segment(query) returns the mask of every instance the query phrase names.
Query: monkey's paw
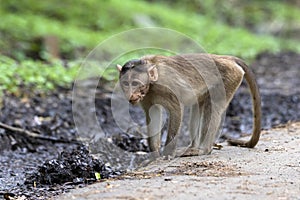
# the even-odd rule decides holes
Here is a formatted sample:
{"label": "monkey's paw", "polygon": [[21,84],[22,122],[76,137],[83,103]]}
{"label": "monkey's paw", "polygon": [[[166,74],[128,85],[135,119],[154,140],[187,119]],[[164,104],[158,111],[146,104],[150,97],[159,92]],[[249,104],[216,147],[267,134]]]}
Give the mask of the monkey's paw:
{"label": "monkey's paw", "polygon": [[197,156],[202,155],[205,153],[201,151],[203,150],[196,148],[189,147],[187,148],[181,148],[176,150],[176,157],[184,157]]}
{"label": "monkey's paw", "polygon": [[213,149],[220,150],[224,147],[223,146],[219,144],[215,143],[214,142]]}

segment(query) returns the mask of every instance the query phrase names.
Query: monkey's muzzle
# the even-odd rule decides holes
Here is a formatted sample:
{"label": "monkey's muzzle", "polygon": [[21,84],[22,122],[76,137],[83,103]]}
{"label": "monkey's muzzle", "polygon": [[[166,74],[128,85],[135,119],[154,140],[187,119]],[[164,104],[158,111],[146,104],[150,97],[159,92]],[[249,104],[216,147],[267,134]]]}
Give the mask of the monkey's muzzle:
{"label": "monkey's muzzle", "polygon": [[136,94],[132,94],[130,98],[129,97],[129,102],[133,105],[134,105],[138,103],[143,100],[143,99],[145,95],[140,93]]}

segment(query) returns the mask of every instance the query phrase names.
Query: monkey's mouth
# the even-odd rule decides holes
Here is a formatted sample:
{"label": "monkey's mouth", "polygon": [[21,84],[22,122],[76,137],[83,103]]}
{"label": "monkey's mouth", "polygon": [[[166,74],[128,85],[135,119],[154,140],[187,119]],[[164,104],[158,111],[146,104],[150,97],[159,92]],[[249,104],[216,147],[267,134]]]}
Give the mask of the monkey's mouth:
{"label": "monkey's mouth", "polygon": [[129,102],[133,105],[135,105],[141,100],[139,99],[135,100],[130,100]]}
{"label": "monkey's mouth", "polygon": [[137,104],[138,103],[143,100],[143,99],[145,95],[143,94],[137,94],[139,95],[135,95],[130,98],[129,102],[133,105]]}

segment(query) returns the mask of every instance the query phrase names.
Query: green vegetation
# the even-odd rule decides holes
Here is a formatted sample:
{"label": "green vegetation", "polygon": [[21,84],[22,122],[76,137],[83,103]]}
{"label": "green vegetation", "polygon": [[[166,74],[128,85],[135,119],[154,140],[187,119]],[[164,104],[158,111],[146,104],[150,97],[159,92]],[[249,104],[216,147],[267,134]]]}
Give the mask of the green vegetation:
{"label": "green vegetation", "polygon": [[[220,1],[216,0],[202,1],[194,0],[186,1],[183,5],[181,0],[154,0],[163,3],[171,3],[175,9],[188,10],[209,17],[209,18],[227,25],[237,27],[243,27],[254,32],[267,33],[280,29],[280,37],[290,37],[292,33],[290,32],[294,25],[299,24],[300,22],[299,1],[297,4],[297,0],[284,0],[286,1],[276,0],[268,1],[254,0],[250,1],[246,0]],[[282,27],[273,27],[279,25]]]}
{"label": "green vegetation", "polygon": [[22,61],[19,63],[14,60],[7,57],[1,56],[0,59],[1,72],[0,75],[0,91],[9,91],[15,94],[19,94],[19,87],[21,86],[25,87],[28,92],[34,89],[45,91],[53,89],[57,86],[65,87],[69,87],[69,85],[76,76],[80,65],[74,62],[70,62],[68,67],[63,67],[62,63],[58,63],[47,64],[40,61],[26,60]]}
{"label": "green vegetation", "polygon": [[[48,1],[28,0],[24,1],[14,0],[0,0],[0,13],[1,17],[0,30],[0,67],[1,71],[0,78],[0,91],[16,92],[20,86],[43,90],[53,89],[56,85],[67,86],[72,82],[79,68],[79,62],[74,61],[82,59],[95,47],[102,41],[112,35],[129,29],[151,25],[173,29],[189,36],[203,46],[206,51],[212,53],[236,55],[248,60],[253,58],[259,53],[264,51],[275,52],[286,50],[300,51],[300,43],[299,38],[293,37],[293,27],[300,23],[300,10],[291,4],[280,1],[248,1],[244,0],[238,1],[220,1],[216,0],[202,1],[193,0],[184,2],[167,0],[168,1],[156,0],[151,2],[133,0],[129,1],[111,0],[98,1],[94,0],[56,0]],[[59,51],[62,58],[68,60],[68,68],[58,61],[52,61],[45,46],[41,40],[49,35],[57,37],[59,41]],[[110,70],[103,77],[114,80],[115,73]],[[280,30],[274,28],[275,24],[283,28]]]}

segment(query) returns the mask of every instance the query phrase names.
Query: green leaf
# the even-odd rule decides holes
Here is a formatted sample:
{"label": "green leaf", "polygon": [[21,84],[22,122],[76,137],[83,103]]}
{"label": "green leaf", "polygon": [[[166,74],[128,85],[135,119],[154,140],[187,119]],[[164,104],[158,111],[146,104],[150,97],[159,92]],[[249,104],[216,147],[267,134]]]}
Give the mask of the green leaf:
{"label": "green leaf", "polygon": [[99,172],[95,172],[95,174],[96,180],[100,180],[101,178],[101,176]]}

